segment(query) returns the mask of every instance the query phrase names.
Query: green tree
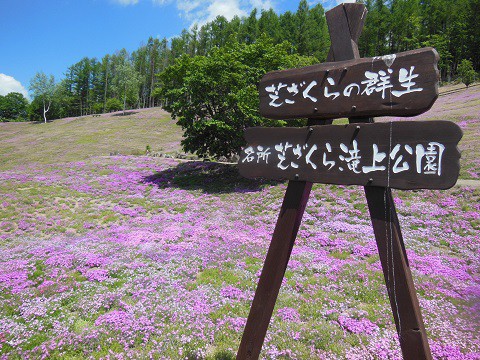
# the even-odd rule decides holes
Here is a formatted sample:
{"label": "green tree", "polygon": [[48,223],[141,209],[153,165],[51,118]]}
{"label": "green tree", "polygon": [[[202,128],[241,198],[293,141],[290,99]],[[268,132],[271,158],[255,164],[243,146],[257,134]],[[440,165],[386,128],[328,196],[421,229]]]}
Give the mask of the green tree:
{"label": "green tree", "polygon": [[50,108],[55,90],[55,82],[53,74],[48,77],[42,72],[37,72],[31,80],[29,89],[33,92],[35,98],[39,98],[43,106],[43,118],[46,124],[47,120],[46,115]]}
{"label": "green tree", "polygon": [[362,57],[369,57],[389,54],[391,47],[391,14],[386,0],[367,0],[365,3],[367,7],[368,13],[363,32],[360,39],[359,50]]}
{"label": "green tree", "polygon": [[125,114],[128,101],[129,106],[134,106],[137,102],[139,98],[139,94],[138,92],[140,84],[140,81],[138,73],[134,68],[132,64],[127,61],[119,66],[116,70],[116,76],[114,80],[114,84],[117,93],[119,97],[123,99],[123,110]]}
{"label": "green tree", "polygon": [[311,21],[308,15],[309,13],[309,8],[308,4],[306,0],[301,0],[298,7],[296,14],[296,43],[298,54],[305,55],[309,54],[310,47],[309,44],[310,33],[313,29],[314,25]]}
{"label": "green tree", "polygon": [[22,121],[27,118],[28,100],[20,93],[16,92],[12,92],[4,96],[0,96],[0,119],[8,120],[13,121]]}
{"label": "green tree", "polygon": [[258,21],[258,30],[259,34],[264,34],[271,38],[274,43],[280,43],[282,40],[282,34],[279,17],[272,8],[268,10],[262,10],[261,15]]}
{"label": "green tree", "polygon": [[296,17],[292,12],[288,11],[283,14],[281,14],[279,18],[282,31],[282,35],[281,39],[284,41],[288,41],[291,44],[289,52],[291,54],[296,53],[296,37],[297,32],[296,27]]}
{"label": "green tree", "polygon": [[244,19],[239,29],[238,37],[240,42],[248,44],[253,44],[257,38],[258,34],[258,29],[257,10],[258,9],[254,8],[248,17]]}
{"label": "green tree", "polygon": [[390,52],[395,53],[414,49],[419,47],[420,43],[421,29],[421,13],[420,0],[392,0],[391,5],[391,31]]}
{"label": "green tree", "polygon": [[480,0],[470,0],[469,5],[466,10],[467,12],[466,26],[469,30],[467,36],[467,47],[468,51],[467,58],[472,60],[472,64],[477,71],[480,70],[480,27],[478,24],[478,20],[480,16]]}
{"label": "green tree", "polygon": [[222,157],[228,158],[237,153],[244,144],[243,131],[247,127],[261,125],[281,125],[285,122],[268,120],[258,114],[259,102],[257,86],[260,79],[266,72],[278,69],[309,65],[317,61],[313,58],[287,54],[291,44],[285,43],[275,45],[265,37],[260,37],[255,43],[250,45],[233,42],[225,47],[212,50],[208,57],[202,56],[191,57],[183,56],[160,74],[160,94],[164,102],[164,107],[184,130],[183,148],[187,151],[196,153],[201,156]]}
{"label": "green tree", "polygon": [[467,87],[475,81],[476,73],[473,67],[472,62],[466,59],[463,59],[459,65],[457,69],[458,74],[461,80],[466,86]]}
{"label": "green tree", "polygon": [[450,51],[450,42],[448,36],[444,34],[435,34],[427,37],[426,36],[426,40],[422,43],[422,46],[431,47],[435,48],[438,53],[440,58],[438,65],[442,79],[447,79],[449,75],[450,69],[453,61],[453,57]]}
{"label": "green tree", "polygon": [[[48,113],[49,115],[49,119],[57,119],[71,116],[72,109],[75,109],[76,104],[72,95],[65,85],[65,79],[54,86],[53,95],[52,95]],[[33,101],[29,104],[28,111],[28,116],[31,121],[39,121],[44,120],[43,115],[43,100],[39,97],[35,97]]]}
{"label": "green tree", "polygon": [[309,44],[308,55],[314,55],[320,62],[324,62],[326,60],[330,47],[330,37],[326,20],[324,8],[321,4],[317,4],[309,10],[308,18],[310,23],[312,27],[309,31]]}
{"label": "green tree", "polygon": [[123,105],[121,101],[115,98],[111,98],[107,100],[106,105],[106,111],[109,112],[122,110]]}

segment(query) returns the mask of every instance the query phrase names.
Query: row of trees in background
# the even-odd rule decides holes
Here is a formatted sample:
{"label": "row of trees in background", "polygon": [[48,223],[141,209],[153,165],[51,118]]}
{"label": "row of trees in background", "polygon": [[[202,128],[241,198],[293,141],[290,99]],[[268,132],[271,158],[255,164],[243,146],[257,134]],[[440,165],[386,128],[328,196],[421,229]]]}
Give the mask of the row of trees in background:
{"label": "row of trees in background", "polygon": [[[223,15],[200,27],[194,26],[189,30],[183,30],[180,35],[170,40],[151,38],[130,55],[124,48],[113,55],[106,55],[101,60],[85,58],[68,68],[63,79],[56,85],[49,114],[50,118],[77,116],[120,110],[127,108],[140,108],[162,105],[164,101],[159,95],[158,84],[158,75],[174,64],[177,59],[183,56],[193,57],[207,55],[214,49],[221,48],[233,41],[245,44],[253,44],[261,34],[266,34],[276,45],[286,40],[290,43],[288,50],[289,54],[312,54],[318,59],[325,59],[329,46],[329,40],[323,7],[319,5],[309,8],[306,1],[302,1],[295,13],[289,12],[279,15],[270,9],[259,13],[254,9],[248,17],[235,17],[229,22]],[[42,120],[43,102],[35,97],[32,103],[31,120]]]}
{"label": "row of trees in background", "polygon": [[[250,45],[268,37],[273,45],[285,43],[285,50],[289,55],[312,56],[319,62],[325,61],[329,48],[330,41],[323,8],[320,3],[310,8],[306,0],[301,0],[296,12],[289,11],[279,15],[272,10],[252,11],[248,17],[235,17],[229,21],[221,16],[202,26],[195,26],[170,40],[151,38],[131,54],[124,49],[112,54],[105,55],[101,60],[84,58],[66,70],[65,77],[54,85],[47,97],[34,92],[34,98],[29,107],[29,119],[34,120],[45,120],[46,113],[49,119],[113,111],[129,108],[139,108],[164,105],[172,99],[164,97],[161,88],[165,83],[159,81],[159,75],[185,57],[207,56],[231,43]],[[465,60],[472,70],[480,69],[480,28],[477,23],[480,12],[480,0],[364,0],[369,11],[365,27],[359,43],[361,57],[367,57],[399,52],[426,46],[434,46],[440,54],[440,67],[442,80],[448,81],[458,77],[460,63]],[[40,72],[31,82],[31,91],[35,86],[35,79],[39,76],[51,80]],[[48,97],[50,106],[44,102]]]}
{"label": "row of trees in background", "polygon": [[365,57],[395,53],[428,46],[434,47],[439,53],[440,57],[439,67],[441,71],[441,80],[450,81],[458,76],[458,67],[463,60],[468,60],[477,72],[480,68],[480,27],[477,22],[480,17],[480,0],[364,0],[369,11],[365,27],[359,43],[360,54]]}

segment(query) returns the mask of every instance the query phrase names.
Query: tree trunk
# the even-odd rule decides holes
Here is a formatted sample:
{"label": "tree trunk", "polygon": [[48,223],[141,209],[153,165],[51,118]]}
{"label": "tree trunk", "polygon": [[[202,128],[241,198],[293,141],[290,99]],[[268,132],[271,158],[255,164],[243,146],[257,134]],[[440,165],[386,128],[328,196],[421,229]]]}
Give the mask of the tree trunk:
{"label": "tree trunk", "polygon": [[125,114],[126,105],[127,91],[127,86],[125,85],[124,99],[123,114],[124,116]]}
{"label": "tree trunk", "polygon": [[104,102],[103,113],[106,113],[106,105],[107,97],[108,79],[108,66],[106,69],[105,81],[104,98]]}
{"label": "tree trunk", "polygon": [[151,63],[151,70],[150,68],[151,74],[150,92],[149,95],[149,107],[152,107],[153,105],[153,100],[154,100],[152,95],[154,88],[155,69],[155,60],[154,57]]}
{"label": "tree trunk", "polygon": [[44,122],[47,123],[46,113],[48,112],[51,104],[51,103],[49,100],[48,107],[46,107],[46,103],[44,101],[44,105],[43,112]]}

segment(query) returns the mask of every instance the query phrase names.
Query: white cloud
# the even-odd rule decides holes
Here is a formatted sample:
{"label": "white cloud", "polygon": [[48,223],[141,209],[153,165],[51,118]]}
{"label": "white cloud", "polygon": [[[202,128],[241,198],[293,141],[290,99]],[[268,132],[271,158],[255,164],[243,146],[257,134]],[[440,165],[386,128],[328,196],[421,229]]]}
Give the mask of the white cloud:
{"label": "white cloud", "polygon": [[[174,3],[178,11],[180,16],[188,21],[193,25],[195,23],[201,25],[213,20],[218,16],[224,16],[227,20],[231,20],[235,16],[247,16],[255,8],[259,10],[266,10],[274,7],[275,0],[148,0],[156,5],[161,6]],[[131,5],[135,5],[141,1],[149,1],[147,0],[110,0],[116,3],[124,6]]]}
{"label": "white cloud", "polygon": [[137,4],[139,0],[111,0],[115,3],[122,5],[122,6],[135,5]]}
{"label": "white cloud", "polygon": [[182,16],[186,17],[188,19],[195,13],[200,13],[205,12],[201,10],[204,8],[205,2],[204,0],[198,0],[194,1],[177,1],[176,8],[182,12]]}
{"label": "white cloud", "polygon": [[275,7],[272,1],[270,0],[251,0],[249,1],[252,8],[252,9],[255,8],[259,10],[267,10],[271,8],[273,8],[274,10]]}
{"label": "white cloud", "polygon": [[[253,9],[264,10],[275,8],[274,4],[275,0],[192,0],[175,0],[177,8],[180,11],[180,15],[192,23],[192,25],[195,23],[202,25],[213,20],[218,16],[224,16],[227,20],[231,20],[235,16],[248,16]],[[160,0],[152,0],[156,2]]]}
{"label": "white cloud", "polygon": [[1,73],[0,74],[0,95],[6,95],[9,93],[13,92],[17,92],[22,94],[28,99],[29,99],[28,92],[21,83],[11,76]]}
{"label": "white cloud", "polygon": [[210,21],[214,19],[218,16],[224,16],[227,20],[231,20],[235,15],[242,16],[246,16],[247,14],[246,10],[241,9],[238,0],[213,0],[209,5],[207,9],[208,16],[207,21]]}

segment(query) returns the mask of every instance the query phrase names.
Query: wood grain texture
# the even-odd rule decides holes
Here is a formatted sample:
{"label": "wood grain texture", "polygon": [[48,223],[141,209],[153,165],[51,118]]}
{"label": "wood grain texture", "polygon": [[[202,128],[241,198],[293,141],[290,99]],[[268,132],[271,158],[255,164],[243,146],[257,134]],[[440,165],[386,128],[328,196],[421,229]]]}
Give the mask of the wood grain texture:
{"label": "wood grain texture", "polygon": [[312,183],[300,181],[291,181],[288,185],[272,239],[266,258],[259,282],[246,324],[241,343],[237,355],[237,359],[258,359],[268,327],[279,291],[304,212],[308,200],[312,185]]}
{"label": "wood grain texture", "polygon": [[[301,128],[251,128],[244,131],[248,145],[242,152],[239,162],[239,170],[242,175],[249,178],[262,178],[278,180],[297,180],[342,185],[381,186],[400,189],[447,189],[453,186],[458,178],[460,154],[457,145],[462,136],[462,130],[455,124],[448,121],[404,121],[387,123],[313,126]],[[427,166],[427,153],[431,143],[438,143],[445,147],[442,153],[438,145],[433,145],[432,149],[437,151],[437,160],[432,154],[433,166]],[[352,165],[357,160],[357,165]],[[430,170],[436,167],[436,171]]]}
{"label": "wood grain texture", "polygon": [[[414,116],[429,110],[438,97],[438,88],[439,74],[437,66],[439,55],[433,48],[424,48],[396,54],[388,57],[365,58],[325,63],[302,68],[270,72],[263,77],[259,84],[260,104],[260,112],[263,117],[276,119],[304,118],[302,117],[329,119],[354,116]],[[374,86],[368,84],[367,74],[377,74],[377,82]],[[409,83],[400,75],[401,71],[415,77]],[[382,86],[382,77],[388,77],[386,86]]]}
{"label": "wood grain texture", "polygon": [[391,190],[387,188],[375,187],[365,187],[365,192],[370,213],[376,241],[391,306],[401,347],[404,360],[431,360],[432,356],[429,347],[426,333],[407,257]]}

